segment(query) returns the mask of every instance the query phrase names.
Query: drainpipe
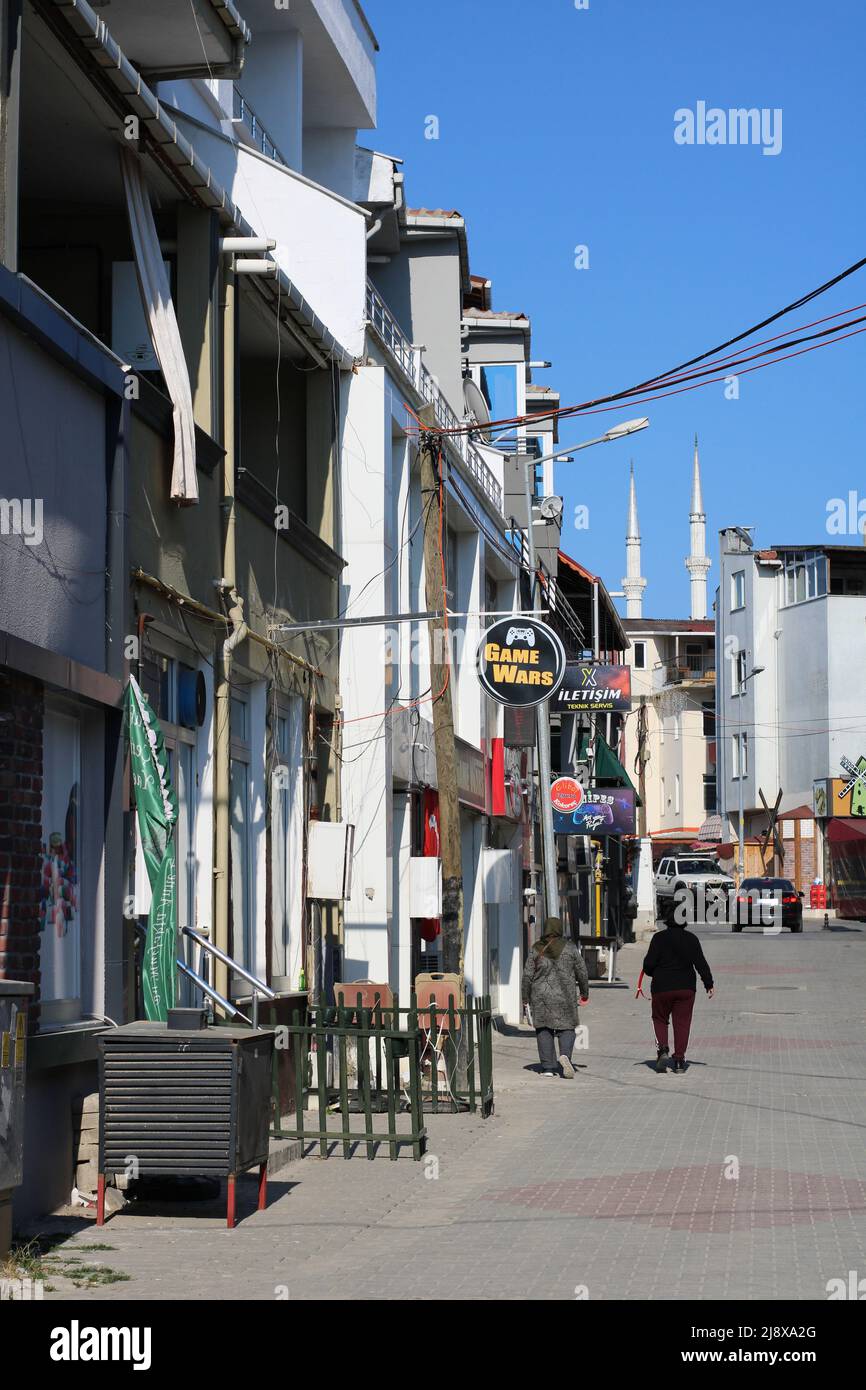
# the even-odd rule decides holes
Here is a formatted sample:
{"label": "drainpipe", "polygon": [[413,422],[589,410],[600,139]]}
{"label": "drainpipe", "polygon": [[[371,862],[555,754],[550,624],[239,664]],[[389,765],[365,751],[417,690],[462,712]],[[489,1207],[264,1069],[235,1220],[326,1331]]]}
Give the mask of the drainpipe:
{"label": "drainpipe", "polygon": [[[229,614],[233,629],[227,640],[216,644],[215,660],[216,678],[214,709],[214,860],[213,943],[226,955],[230,955],[229,907],[230,805],[230,708],[232,651],[241,639],[237,635],[244,626],[242,619],[238,625]],[[223,357],[223,442],[224,454],[222,468],[222,577],[217,586],[229,595],[237,612],[235,504],[237,366],[236,361],[236,282],[233,256],[223,263],[223,296],[221,305]],[[213,985],[219,993],[228,998],[228,970],[223,961],[215,957]]]}

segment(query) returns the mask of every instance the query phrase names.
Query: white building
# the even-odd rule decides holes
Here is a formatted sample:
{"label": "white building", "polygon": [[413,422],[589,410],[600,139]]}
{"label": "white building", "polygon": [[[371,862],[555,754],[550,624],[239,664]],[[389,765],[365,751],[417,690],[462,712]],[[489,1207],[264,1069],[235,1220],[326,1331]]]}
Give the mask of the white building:
{"label": "white building", "polygon": [[690,551],[685,563],[691,580],[691,610],[689,618],[644,618],[643,593],[647,581],[641,576],[641,541],[634,470],[630,475],[626,538],[627,573],[622,583],[628,610],[623,624],[632,644],[625,657],[632,673],[632,711],[625,724],[625,766],[636,771],[644,804],[639,814],[639,834],[652,838],[658,854],[661,845],[691,844],[698,839],[705,822],[716,811],[715,632],[713,621],[707,619],[706,578],[710,563],[705,554],[706,518],[703,509],[699,456],[696,438],[692,472],[689,518]]}
{"label": "white building", "polygon": [[[343,583],[341,608],[350,618],[427,611],[422,526],[425,508],[440,501],[421,497],[412,412],[432,403],[438,424],[451,429],[464,418],[464,299],[470,292],[466,227],[456,211],[405,208],[399,162],[371,151],[359,151],[355,197],[376,217],[370,232],[366,354],[346,393],[341,476]],[[475,674],[475,651],[488,613],[518,607],[516,557],[504,534],[502,455],[457,438],[444,444],[444,559],[454,662],[450,679],[457,747],[462,836],[466,988],[474,995],[490,993],[494,1009],[515,1022],[520,1013],[522,847],[524,811],[519,760],[503,746],[503,710],[485,697]],[[431,713],[428,624],[409,622],[345,629],[340,647],[343,722],[342,815],[355,825],[354,888],[344,911],[344,978],[386,981],[406,1000],[419,971],[441,968],[441,938],[425,939],[425,929],[436,914],[420,893],[425,824],[437,783]]]}
{"label": "white building", "polygon": [[[781,791],[780,815],[785,851],[784,866],[776,859],[776,868],[806,890],[813,876],[826,877],[827,862],[813,820],[815,785],[847,778],[841,759],[856,763],[866,748],[866,721],[862,697],[866,667],[863,637],[866,614],[866,553],[861,545],[779,545],[758,549],[745,528],[728,528],[720,532],[720,579],[716,601],[717,645],[724,658],[718,666],[720,808],[731,840],[738,839],[740,797],[743,803],[747,874],[772,864],[772,841],[762,861],[759,842],[768,824],[760,793],[772,807]],[[847,819],[838,802],[825,821]]]}

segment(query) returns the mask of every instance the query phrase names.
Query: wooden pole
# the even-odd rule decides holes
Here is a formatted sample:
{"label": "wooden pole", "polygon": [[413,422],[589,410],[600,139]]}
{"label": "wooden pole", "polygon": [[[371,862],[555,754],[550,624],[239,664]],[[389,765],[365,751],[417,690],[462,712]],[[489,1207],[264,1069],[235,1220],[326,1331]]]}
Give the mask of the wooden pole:
{"label": "wooden pole", "polygon": [[446,599],[443,580],[444,496],[439,471],[440,465],[438,441],[429,431],[436,421],[433,407],[425,407],[419,413],[422,429],[419,456],[422,510],[425,519],[423,532],[426,602],[428,611],[442,615],[428,622],[434,741],[437,771],[440,844],[442,868],[442,911],[443,969],[462,976],[464,968],[463,889],[460,818],[452,698],[452,670],[447,646]]}

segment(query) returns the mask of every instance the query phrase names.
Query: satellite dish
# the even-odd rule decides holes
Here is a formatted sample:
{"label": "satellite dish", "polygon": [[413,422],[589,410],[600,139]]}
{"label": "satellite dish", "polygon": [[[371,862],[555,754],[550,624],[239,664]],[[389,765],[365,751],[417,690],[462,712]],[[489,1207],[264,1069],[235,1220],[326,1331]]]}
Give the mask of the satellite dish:
{"label": "satellite dish", "polygon": [[486,400],[476,383],[469,377],[464,377],[463,382],[464,401],[467,413],[472,416],[481,428],[479,433],[484,442],[489,442],[491,416]]}
{"label": "satellite dish", "polygon": [[561,523],[563,514],[563,499],[558,496],[551,495],[543,498],[539,505],[539,512],[541,517],[546,521],[550,522]]}

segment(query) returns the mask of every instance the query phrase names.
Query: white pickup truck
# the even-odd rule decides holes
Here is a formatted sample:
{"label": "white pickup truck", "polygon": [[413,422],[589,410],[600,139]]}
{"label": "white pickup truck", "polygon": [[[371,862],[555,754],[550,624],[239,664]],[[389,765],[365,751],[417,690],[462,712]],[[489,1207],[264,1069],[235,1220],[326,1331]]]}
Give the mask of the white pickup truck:
{"label": "white pickup truck", "polygon": [[[681,856],[666,856],[660,862],[655,877],[657,917],[670,922],[678,902],[683,901],[686,906],[686,923],[704,919],[707,905],[720,903],[727,905],[728,898],[735,888],[735,880],[723,872],[712,857],[685,854]],[[687,898],[682,890],[687,890]]]}

